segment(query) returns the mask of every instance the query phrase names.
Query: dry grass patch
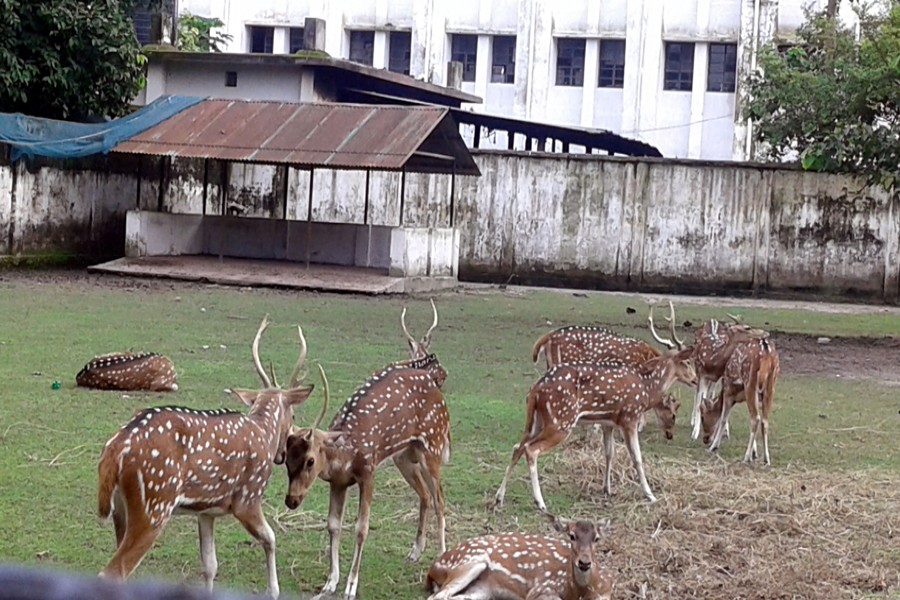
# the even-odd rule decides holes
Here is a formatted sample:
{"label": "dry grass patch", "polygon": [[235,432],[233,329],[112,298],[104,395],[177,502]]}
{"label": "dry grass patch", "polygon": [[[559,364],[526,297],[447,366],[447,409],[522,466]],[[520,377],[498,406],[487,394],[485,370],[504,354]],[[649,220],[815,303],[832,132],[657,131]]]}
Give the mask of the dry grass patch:
{"label": "dry grass patch", "polygon": [[[613,478],[613,492],[619,496],[610,500],[603,492],[603,453],[599,444],[574,441],[556,456],[553,468],[561,484],[576,487],[579,511],[597,518],[609,515],[614,526],[600,546],[605,560],[619,571],[616,598],[668,598],[731,599],[858,598],[900,593],[900,478],[875,471],[830,472],[793,466],[769,468],[720,461],[706,464],[668,458],[651,458],[647,468],[651,486],[660,498],[654,506],[641,501],[628,454],[619,444]],[[635,499],[623,505],[622,498]]]}

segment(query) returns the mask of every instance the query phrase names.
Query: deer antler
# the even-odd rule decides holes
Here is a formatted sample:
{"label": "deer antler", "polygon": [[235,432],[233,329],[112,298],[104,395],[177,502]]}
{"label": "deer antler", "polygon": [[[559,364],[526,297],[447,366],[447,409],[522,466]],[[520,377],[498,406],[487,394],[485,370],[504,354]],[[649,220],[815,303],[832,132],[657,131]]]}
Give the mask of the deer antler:
{"label": "deer antler", "polygon": [[430,340],[430,336],[433,331],[438,325],[438,314],[433,298],[430,300],[433,311],[434,317],[433,322],[431,326],[428,330],[423,338],[423,342],[427,344]]}
{"label": "deer antler", "polygon": [[659,343],[671,349],[675,349],[677,347],[675,343],[671,340],[665,339],[660,336],[657,332],[654,325],[653,315],[653,311],[654,307],[651,303],[649,309],[649,314],[648,319],[650,331],[655,340]]}
{"label": "deer antler", "polygon": [[743,324],[743,320],[740,316],[729,313],[725,314],[730,318],[737,324]]}
{"label": "deer antler", "polygon": [[403,331],[407,337],[409,341],[415,348],[419,345],[414,338],[409,332],[406,325],[405,321],[406,307],[404,307],[401,313],[401,326]]}
{"label": "deer antler", "polygon": [[272,361],[270,361],[269,368],[269,372],[271,376],[272,381],[275,388],[280,388],[280,385],[277,379],[277,377],[274,369],[274,365]]}
{"label": "deer antler", "polygon": [[295,388],[299,385],[300,381],[304,380],[308,374],[304,371],[301,375],[301,369],[307,357],[307,344],[302,331],[302,329],[298,324],[298,333],[300,340],[300,354],[297,362],[291,375],[290,382],[290,387]]}
{"label": "deer antler", "polygon": [[311,432],[317,430],[326,413],[329,400],[329,385],[323,368],[321,364],[317,364],[323,384],[324,396],[324,402],[320,413],[311,429]]}
{"label": "deer antler", "polygon": [[679,339],[677,336],[675,322],[675,311],[674,306],[671,300],[669,300],[670,316],[665,319],[669,322],[672,339],[677,345],[679,350],[683,350],[685,348],[683,339]]}
{"label": "deer antler", "polygon": [[259,343],[262,335],[269,325],[268,314],[266,314],[263,319],[260,325],[252,344],[252,354],[255,367],[258,374],[265,388],[271,388],[272,384],[261,363],[259,355]]}

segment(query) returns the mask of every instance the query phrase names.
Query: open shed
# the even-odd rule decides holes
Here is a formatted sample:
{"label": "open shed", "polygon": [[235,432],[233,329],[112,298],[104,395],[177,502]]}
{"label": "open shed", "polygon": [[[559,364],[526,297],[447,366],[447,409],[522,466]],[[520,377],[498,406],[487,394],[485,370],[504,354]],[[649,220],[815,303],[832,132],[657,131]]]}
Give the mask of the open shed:
{"label": "open shed", "polygon": [[[448,107],[431,107],[250,101],[206,99],[112,148],[114,153],[141,155],[159,183],[157,210],[147,210],[148,198],[137,198],[142,210],[130,210],[126,218],[126,258],[91,267],[94,271],[166,276],[244,284],[267,283],[298,287],[375,292],[400,292],[456,285],[459,235],[454,225],[455,177],[480,175]],[[361,219],[318,220],[313,209],[317,172],[350,170],[364,173]],[[281,173],[281,202],[264,216],[246,216],[240,197],[229,197],[228,170],[236,163],[271,165]],[[449,194],[432,200],[436,209],[450,214],[445,226],[426,227],[403,224],[407,173],[440,174],[449,178]],[[199,210],[186,213],[167,211],[166,193],[180,193],[165,183],[175,161],[189,161],[202,167],[202,202]],[[370,181],[373,172],[398,172],[400,181],[396,197],[372,193]],[[374,225],[371,213],[379,203],[399,202],[395,223]],[[347,269],[343,279],[335,267]],[[139,195],[146,188],[138,182]]]}

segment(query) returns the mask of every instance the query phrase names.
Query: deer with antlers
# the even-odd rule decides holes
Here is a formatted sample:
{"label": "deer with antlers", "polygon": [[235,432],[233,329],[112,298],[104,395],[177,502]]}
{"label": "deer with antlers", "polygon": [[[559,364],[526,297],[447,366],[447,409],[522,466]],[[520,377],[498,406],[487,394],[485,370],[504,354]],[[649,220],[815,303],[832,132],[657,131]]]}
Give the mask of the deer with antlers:
{"label": "deer with antlers", "polygon": [[[627,365],[638,366],[647,361],[660,356],[662,352],[645,341],[623,335],[606,328],[589,326],[568,326],[551,331],[537,340],[532,349],[532,360],[536,366],[542,361],[546,363],[548,369],[559,364],[574,362],[620,362]],[[653,306],[650,307],[649,323],[651,333],[656,341],[670,350],[684,349],[684,341],[678,338],[675,327],[675,310],[671,300],[669,304],[670,316],[666,318],[671,330],[671,338],[665,339],[658,334],[653,324]],[[675,415],[664,406],[656,410],[657,421],[666,439],[672,440],[674,436]],[[677,407],[681,405],[674,397],[670,397],[665,405]],[[639,425],[639,431],[643,430],[644,416],[642,415]]]}
{"label": "deer with antlers", "polygon": [[[694,358],[698,381],[691,414],[692,440],[698,439],[702,426],[702,418],[701,414],[704,403],[712,401],[712,391],[723,375],[727,364],[734,350],[743,342],[767,338],[769,334],[762,330],[752,328],[740,322],[736,316],[729,315],[735,322],[730,324],[711,319],[698,328],[695,333]],[[727,436],[727,424],[723,434]]]}
{"label": "deer with antlers", "polygon": [[692,386],[697,378],[691,360],[692,348],[671,350],[636,367],[617,362],[601,363],[565,363],[551,368],[532,387],[527,397],[525,434],[514,449],[512,459],[494,499],[494,506],[501,506],[512,470],[524,454],[528,463],[533,499],[539,510],[546,511],[537,473],[537,457],[564,441],[579,422],[599,423],[602,428],[606,459],[605,490],[611,495],[611,467],[615,451],[613,435],[614,427],[621,431],[638,475],[642,491],[650,502],[656,501],[645,478],[638,436],[638,425],[641,415],[652,408],[674,411],[676,407],[666,406],[668,390],[676,380]]}
{"label": "deer with antlers", "polygon": [[137,391],[177,391],[176,374],[172,360],[153,352],[126,353],[112,353],[96,356],[80,370],[76,377],[76,386],[106,390]]}
{"label": "deer with antlers", "polygon": [[286,465],[289,483],[285,504],[290,510],[299,507],[317,477],[329,483],[330,493],[327,527],[330,538],[330,573],[321,593],[334,593],[339,582],[339,546],[347,489],[356,484],[359,490],[359,510],[356,525],[355,551],[345,590],[345,597],[352,598],[357,594],[362,549],[368,535],[370,509],[373,498],[375,470],[390,457],[420,499],[417,534],[407,560],[413,562],[419,559],[425,547],[425,531],[427,511],[432,505],[436,514],[438,541],[441,552],[445,550],[444,498],[441,481],[441,464],[449,461],[450,447],[449,415],[435,374],[445,374],[433,354],[401,365],[391,365],[373,375],[347,400],[334,418],[328,431],[318,430],[326,409],[325,405],[312,428],[296,429],[287,439]]}
{"label": "deer with antlers", "polygon": [[401,313],[401,326],[403,331],[407,338],[409,354],[411,360],[421,359],[427,356],[430,351],[431,335],[438,324],[438,313],[433,298],[430,301],[433,312],[433,323],[422,338],[423,339],[417,341],[410,333],[405,322],[405,317],[407,309],[404,307]]}
{"label": "deer with antlers", "polygon": [[304,376],[300,374],[307,352],[306,342],[299,326],[300,354],[287,389],[275,388],[261,365],[258,352],[260,338],[268,326],[267,316],[260,325],[252,345],[253,360],[263,385],[261,390],[234,389],[232,393],[250,408],[248,414],[227,410],[197,410],[179,407],[161,407],[141,410],[106,443],[99,461],[98,511],[102,519],[112,515],[117,543],[116,553],[100,576],[126,579],[136,568],[174,514],[192,514],[198,518],[202,567],[207,590],[212,588],[218,566],[214,540],[214,519],[221,516],[232,514],[262,546],[266,554],[269,594],[277,598],[279,591],[275,559],[275,537],[262,512],[262,499],[275,463],[284,462],[286,440],[291,430],[294,409],[308,398],[315,386],[300,384]]}
{"label": "deer with antlers", "polygon": [[729,359],[722,378],[722,389],[714,402],[703,404],[702,419],[704,431],[704,443],[709,445],[709,451],[716,451],[721,443],[731,410],[736,403],[746,401],[749,414],[750,435],[743,461],[750,462],[757,458],[757,435],[762,437],[764,464],[770,465],[770,456],[768,446],[768,423],[774,399],[775,384],[780,373],[780,363],[774,342],[768,339],[739,344]]}
{"label": "deer with antlers", "polygon": [[569,542],[537,535],[507,533],[481,536],[469,539],[443,554],[433,563],[426,576],[425,585],[430,600],[509,598],[533,600],[610,600],[614,582],[612,575],[599,567],[594,556],[595,544],[600,540],[601,527],[589,521],[569,521],[556,518],[553,528],[569,537]]}

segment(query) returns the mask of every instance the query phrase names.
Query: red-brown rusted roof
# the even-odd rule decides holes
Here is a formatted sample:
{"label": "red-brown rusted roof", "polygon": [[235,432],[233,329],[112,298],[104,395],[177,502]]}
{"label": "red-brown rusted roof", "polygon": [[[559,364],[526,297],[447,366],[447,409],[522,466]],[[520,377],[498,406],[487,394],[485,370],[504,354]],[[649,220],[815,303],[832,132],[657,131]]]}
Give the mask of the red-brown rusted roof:
{"label": "red-brown rusted roof", "polygon": [[346,104],[266,102],[207,99],[114,147],[115,152],[179,157],[202,158],[269,164],[285,164],[306,168],[398,170],[434,173],[452,173],[467,175],[480,175],[451,115],[448,108]]}

